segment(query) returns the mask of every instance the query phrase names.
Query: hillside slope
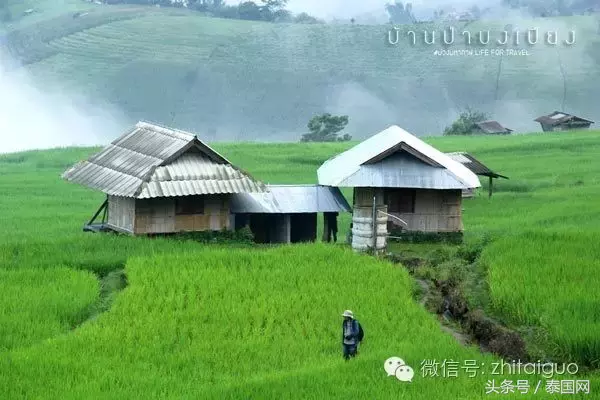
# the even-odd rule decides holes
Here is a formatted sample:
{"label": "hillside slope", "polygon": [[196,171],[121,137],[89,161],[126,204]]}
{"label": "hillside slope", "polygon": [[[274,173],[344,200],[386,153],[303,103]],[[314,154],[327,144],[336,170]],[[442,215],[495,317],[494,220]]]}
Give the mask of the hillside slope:
{"label": "hillside slope", "polygon": [[[521,38],[521,47],[528,50],[530,56],[438,56],[433,51],[440,48],[442,26],[420,25],[412,28],[419,34],[417,45],[411,45],[406,32],[401,32],[399,44],[393,46],[388,43],[389,26],[317,25],[294,25],[215,19],[184,11],[125,7],[94,7],[85,15],[74,19],[72,13],[33,23],[17,25],[6,35],[4,43],[11,53],[27,63],[27,72],[43,87],[57,86],[65,93],[84,93],[95,101],[123,111],[130,122],[145,119],[201,132],[214,140],[297,140],[312,115],[326,111],[349,114],[351,122],[347,131],[359,139],[394,123],[418,134],[439,134],[462,107],[475,106],[517,131],[531,131],[539,129],[533,118],[560,108],[592,119],[600,117],[592,101],[600,89],[600,38],[595,17],[504,21],[500,23],[480,22],[457,27],[453,50],[466,47],[461,33],[465,28],[474,36],[481,30],[492,30],[491,43],[498,39],[507,22],[522,31],[535,27],[540,29],[540,43],[524,47],[525,37]],[[557,30],[560,41],[566,39],[571,28],[577,32],[574,46],[544,44],[543,33]],[[431,46],[423,43],[422,30],[437,31],[437,43]]]}

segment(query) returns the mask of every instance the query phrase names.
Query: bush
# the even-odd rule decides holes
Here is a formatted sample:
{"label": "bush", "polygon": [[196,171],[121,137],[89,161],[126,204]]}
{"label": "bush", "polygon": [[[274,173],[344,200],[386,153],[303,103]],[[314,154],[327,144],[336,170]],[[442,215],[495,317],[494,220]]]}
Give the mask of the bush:
{"label": "bush", "polygon": [[486,235],[473,243],[467,244],[460,247],[457,251],[457,256],[463,259],[469,263],[474,263],[481,254],[486,246],[491,242],[491,237]]}
{"label": "bush", "polygon": [[438,243],[461,244],[463,241],[463,233],[461,232],[411,232],[407,232],[400,229],[392,229],[389,234],[391,236],[399,238],[398,241],[412,243]]}
{"label": "bush", "polygon": [[325,22],[312,16],[305,12],[302,12],[294,17],[293,20],[294,23],[309,24],[320,24]]}
{"label": "bush", "polygon": [[220,231],[183,232],[175,235],[175,240],[194,241],[202,243],[221,244],[230,244],[232,243],[245,245],[254,243],[254,237],[249,227],[245,227],[239,230],[233,231],[224,229]]}
{"label": "bush", "polygon": [[476,111],[468,107],[467,109],[460,114],[458,119],[450,126],[444,130],[444,135],[470,135],[477,131],[476,123],[484,121],[490,118],[488,115],[482,112]]}

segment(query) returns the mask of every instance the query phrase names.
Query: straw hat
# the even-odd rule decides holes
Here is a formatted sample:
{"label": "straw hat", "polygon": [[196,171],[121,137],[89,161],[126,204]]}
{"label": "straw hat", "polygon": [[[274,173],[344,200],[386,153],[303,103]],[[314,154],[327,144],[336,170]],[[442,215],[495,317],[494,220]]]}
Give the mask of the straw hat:
{"label": "straw hat", "polygon": [[342,315],[344,317],[348,317],[352,319],[354,319],[353,312],[350,310],[345,310]]}

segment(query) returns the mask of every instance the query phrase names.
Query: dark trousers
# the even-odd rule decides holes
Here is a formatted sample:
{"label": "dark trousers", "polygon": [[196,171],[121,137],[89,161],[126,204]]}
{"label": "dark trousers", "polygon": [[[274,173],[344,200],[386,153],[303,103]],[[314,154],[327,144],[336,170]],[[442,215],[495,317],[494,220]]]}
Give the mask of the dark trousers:
{"label": "dark trousers", "polygon": [[331,230],[330,232],[330,236],[328,236],[328,243],[331,239],[331,237],[333,238],[333,242],[336,243],[337,241],[337,231],[335,231]]}
{"label": "dark trousers", "polygon": [[344,359],[348,360],[351,357],[355,357],[357,352],[357,345],[355,344],[353,345],[343,344],[343,355]]}

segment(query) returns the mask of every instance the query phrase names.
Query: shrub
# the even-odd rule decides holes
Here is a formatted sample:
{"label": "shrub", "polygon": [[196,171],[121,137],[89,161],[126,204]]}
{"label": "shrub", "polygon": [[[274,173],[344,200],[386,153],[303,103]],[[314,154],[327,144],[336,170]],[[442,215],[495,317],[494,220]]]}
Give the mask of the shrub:
{"label": "shrub", "polygon": [[477,111],[467,107],[467,109],[460,114],[458,119],[452,123],[452,125],[448,127],[444,130],[444,135],[470,135],[474,133],[477,129],[476,123],[484,121],[489,119],[488,115],[482,112]]}
{"label": "shrub", "polygon": [[174,238],[178,240],[190,241],[194,241],[202,243],[223,244],[231,244],[231,243],[248,245],[253,243],[254,237],[251,231],[247,226],[239,230],[233,231],[224,229],[220,231],[183,232],[175,235]]}

